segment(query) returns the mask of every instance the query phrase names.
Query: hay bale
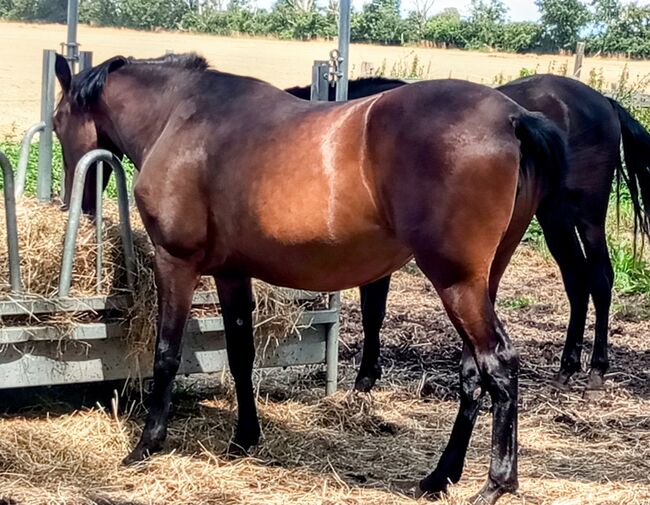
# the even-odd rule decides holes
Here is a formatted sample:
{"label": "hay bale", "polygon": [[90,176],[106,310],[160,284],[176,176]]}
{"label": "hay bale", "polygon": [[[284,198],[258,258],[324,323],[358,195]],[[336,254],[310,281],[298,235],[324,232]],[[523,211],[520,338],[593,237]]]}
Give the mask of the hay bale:
{"label": "hay bale", "polygon": [[[80,296],[130,294],[133,301],[126,310],[114,317],[124,325],[128,355],[137,358],[140,354],[152,352],[155,339],[155,324],[157,316],[157,300],[153,270],[154,251],[138,214],[133,212],[131,217],[136,259],[135,279],[133,293],[128,288],[119,230],[119,216],[116,202],[108,201],[104,206],[102,286],[98,289],[95,271],[96,247],[95,226],[90,220],[82,218],[78,233],[70,296]],[[51,298],[57,295],[60,268],[67,217],[57,206],[40,204],[33,199],[25,198],[18,203],[17,214],[22,279],[26,296]],[[299,334],[299,320],[308,302],[296,300],[290,290],[275,287],[256,281],[254,287],[256,306],[254,321],[257,346],[265,351],[276,346],[289,334]],[[8,261],[4,207],[2,203],[0,210],[0,298],[9,298]],[[37,321],[53,324],[63,329],[98,318],[96,315],[85,313],[63,313]],[[220,312],[217,304],[192,308],[192,316],[214,316]],[[215,287],[212,278],[202,278],[198,290],[213,291]]]}

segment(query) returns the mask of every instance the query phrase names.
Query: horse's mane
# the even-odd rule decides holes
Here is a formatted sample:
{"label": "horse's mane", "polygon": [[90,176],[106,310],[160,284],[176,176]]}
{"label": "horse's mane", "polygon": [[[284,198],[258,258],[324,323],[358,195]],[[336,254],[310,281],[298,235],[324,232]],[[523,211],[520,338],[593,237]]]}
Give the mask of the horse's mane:
{"label": "horse's mane", "polygon": [[108,74],[125,66],[140,65],[145,65],[169,67],[192,71],[203,72],[207,70],[209,66],[205,58],[195,53],[186,53],[184,54],[167,54],[161,57],[145,59],[138,59],[131,57],[116,56],[94,67],[84,70],[73,78],[70,90],[70,98],[78,107],[85,109],[97,102],[105,86]]}

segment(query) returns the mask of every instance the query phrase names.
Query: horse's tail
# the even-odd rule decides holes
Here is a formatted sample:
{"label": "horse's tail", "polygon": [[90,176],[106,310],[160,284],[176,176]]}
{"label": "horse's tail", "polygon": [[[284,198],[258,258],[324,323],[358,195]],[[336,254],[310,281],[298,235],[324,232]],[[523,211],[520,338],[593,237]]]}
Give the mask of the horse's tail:
{"label": "horse's tail", "polygon": [[521,160],[520,165],[522,173],[529,176],[533,171],[535,176],[546,181],[549,187],[556,188],[562,188],[567,171],[568,163],[568,151],[565,133],[541,113],[525,111],[515,119],[515,135],[520,141]]}
{"label": "horse's tail", "polygon": [[639,231],[648,236],[650,235],[650,133],[615,99],[607,98],[617,114],[621,125],[622,138],[625,167],[619,157],[617,165],[617,207],[620,201],[620,181],[624,180],[628,187],[633,206],[635,240]]}

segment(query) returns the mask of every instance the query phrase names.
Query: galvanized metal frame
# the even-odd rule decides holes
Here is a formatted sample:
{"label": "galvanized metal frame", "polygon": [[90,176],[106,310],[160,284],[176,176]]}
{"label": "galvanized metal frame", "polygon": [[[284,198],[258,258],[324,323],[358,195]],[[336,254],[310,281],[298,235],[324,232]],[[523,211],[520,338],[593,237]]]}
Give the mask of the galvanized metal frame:
{"label": "galvanized metal frame", "polygon": [[20,263],[19,246],[17,229],[16,204],[13,169],[8,158],[0,150],[0,165],[3,175],[3,186],[7,236],[10,283],[11,289],[13,293],[20,293],[22,290],[22,284],[20,272]]}
{"label": "galvanized metal frame", "polygon": [[[74,179],[70,199],[69,215],[67,224],[61,268],[58,292],[60,297],[68,297],[70,288],[76,240],[81,214],[81,206],[86,179],[89,168],[95,164],[108,163],[115,173],[117,190],[121,238],[124,251],[126,273],[128,286],[133,288],[135,267],[135,255],[130,221],[128,193],[125,173],[120,161],[114,154],[106,150],[98,149],[89,152],[81,158],[75,169]],[[97,264],[98,285],[101,285],[102,225],[102,216],[101,212],[103,191],[98,191],[97,205],[97,242],[98,246],[97,255]],[[103,172],[98,165],[97,174],[97,185],[101,190],[101,179]]]}

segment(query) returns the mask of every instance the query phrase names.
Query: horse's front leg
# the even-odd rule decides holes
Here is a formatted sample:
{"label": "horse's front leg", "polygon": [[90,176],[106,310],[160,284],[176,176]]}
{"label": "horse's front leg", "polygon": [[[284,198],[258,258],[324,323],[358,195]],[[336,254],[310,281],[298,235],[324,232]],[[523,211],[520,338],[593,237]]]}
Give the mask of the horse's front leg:
{"label": "horse's front leg", "polygon": [[227,351],[230,370],[234,379],[238,406],[238,421],[235,436],[229,448],[229,454],[242,454],[259,441],[260,429],[258,420],[252,381],[252,372],[255,355],[252,318],[253,302],[251,279],[243,277],[215,278],[225,326]]}
{"label": "horse's front leg", "polygon": [[166,437],[168,419],[170,410],[173,380],[179,368],[181,354],[183,330],[191,307],[193,292],[199,276],[195,264],[191,261],[174,257],[162,248],[157,248],[155,260],[155,275],[158,297],[158,327],[154,366],[153,388],[150,398],[150,406],[145,426],[140,440],[136,447],[124,460],[125,464],[141,461],[153,453],[160,450]]}

